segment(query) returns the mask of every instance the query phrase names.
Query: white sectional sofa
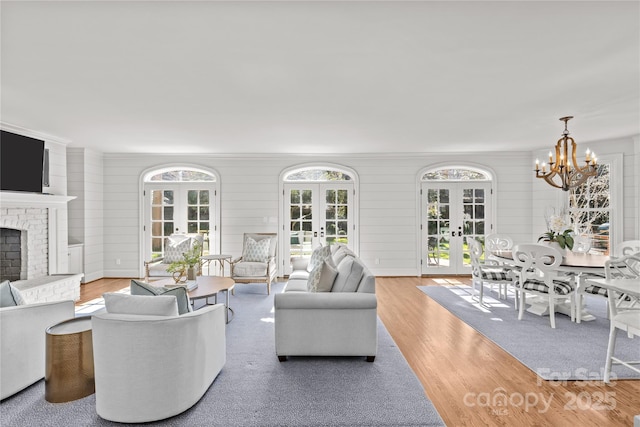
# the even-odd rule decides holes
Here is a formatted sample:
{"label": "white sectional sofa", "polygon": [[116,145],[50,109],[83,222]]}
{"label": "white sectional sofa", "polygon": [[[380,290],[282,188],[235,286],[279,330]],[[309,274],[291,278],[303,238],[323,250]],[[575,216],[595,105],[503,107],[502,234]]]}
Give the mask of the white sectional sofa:
{"label": "white sectional sofa", "polygon": [[[375,293],[375,277],[355,254],[342,245],[334,245],[321,249],[316,249],[310,258],[292,258],[293,271],[283,292],[275,295],[274,304],[276,354],[282,362],[289,356],[366,356],[367,361],[373,362],[377,351],[377,301]],[[316,283],[310,283],[310,277],[317,274],[321,276]],[[325,260],[317,251],[321,251],[332,260]],[[314,291],[316,287],[320,287],[322,291]]]}

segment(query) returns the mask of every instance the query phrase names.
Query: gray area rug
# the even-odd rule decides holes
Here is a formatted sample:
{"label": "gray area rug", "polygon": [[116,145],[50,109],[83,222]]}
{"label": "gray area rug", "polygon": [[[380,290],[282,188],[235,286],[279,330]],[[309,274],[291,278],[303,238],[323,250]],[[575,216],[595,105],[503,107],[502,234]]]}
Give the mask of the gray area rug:
{"label": "gray area rug", "polygon": [[[378,323],[379,338],[378,353],[374,363],[367,363],[364,358],[348,357],[291,357],[285,362],[280,363],[275,355],[273,313],[273,294],[283,290],[283,282],[272,285],[272,295],[266,296],[264,286],[238,284],[230,303],[236,314],[227,327],[227,363],[205,395],[194,407],[179,415],[151,425],[170,426],[430,426],[445,425],[431,402],[427,398],[421,385],[382,323]],[[48,403],[44,399],[44,380],[0,403],[0,426],[97,426],[124,425],[103,420],[95,413],[95,395],[71,402],[59,404]]]}
{"label": "gray area rug", "polygon": [[[514,302],[510,295],[507,300],[498,299],[495,292],[490,293],[486,286],[484,298],[485,305],[481,307],[472,297],[472,290],[470,286],[461,285],[457,286],[418,286],[419,289],[470,326],[491,340],[545,380],[602,380],[606,357],[610,323],[606,316],[606,300],[600,297],[586,296],[587,310],[597,318],[593,321],[577,323],[571,322],[570,317],[562,314],[556,314],[556,329],[551,329],[548,316],[540,316],[525,312],[522,320],[518,321],[518,312],[514,308]],[[617,338],[615,355],[625,360],[640,360],[640,339],[630,339],[619,330]],[[612,379],[625,379],[640,378],[640,374],[619,365],[612,368]]]}

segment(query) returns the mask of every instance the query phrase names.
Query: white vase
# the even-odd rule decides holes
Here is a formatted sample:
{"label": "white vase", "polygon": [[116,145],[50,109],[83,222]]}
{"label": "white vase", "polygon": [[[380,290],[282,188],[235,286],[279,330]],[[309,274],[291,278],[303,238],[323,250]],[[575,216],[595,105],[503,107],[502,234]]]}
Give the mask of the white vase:
{"label": "white vase", "polygon": [[548,246],[553,248],[557,250],[562,254],[566,253],[565,252],[565,249],[561,248],[559,243],[555,241],[545,241],[545,244]]}

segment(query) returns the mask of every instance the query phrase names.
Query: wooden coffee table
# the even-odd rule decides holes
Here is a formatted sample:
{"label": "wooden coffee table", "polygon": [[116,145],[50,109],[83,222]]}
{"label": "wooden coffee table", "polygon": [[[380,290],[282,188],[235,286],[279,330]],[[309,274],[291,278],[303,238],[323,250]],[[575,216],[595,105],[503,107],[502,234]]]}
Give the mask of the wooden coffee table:
{"label": "wooden coffee table", "polygon": [[[232,279],[227,277],[215,276],[197,276],[196,279],[197,287],[191,291],[187,292],[192,303],[196,300],[205,298],[205,305],[211,305],[208,301],[210,297],[215,297],[215,305],[217,302],[217,296],[219,292],[225,292],[225,310],[226,322],[229,323],[230,319],[229,313],[233,314],[233,310],[230,307],[230,291],[234,289],[235,281]],[[165,279],[153,282],[154,286],[158,285],[160,286],[175,285],[175,282],[171,279]]]}

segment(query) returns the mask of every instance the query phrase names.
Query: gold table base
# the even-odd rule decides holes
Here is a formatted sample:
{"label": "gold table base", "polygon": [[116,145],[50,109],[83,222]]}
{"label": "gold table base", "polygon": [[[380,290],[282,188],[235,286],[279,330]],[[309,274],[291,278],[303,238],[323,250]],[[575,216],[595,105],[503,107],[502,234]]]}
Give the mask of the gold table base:
{"label": "gold table base", "polygon": [[46,336],[45,399],[49,402],[56,403],[67,402],[85,397],[95,392],[91,322],[90,318],[75,318],[57,324],[47,329]]}

